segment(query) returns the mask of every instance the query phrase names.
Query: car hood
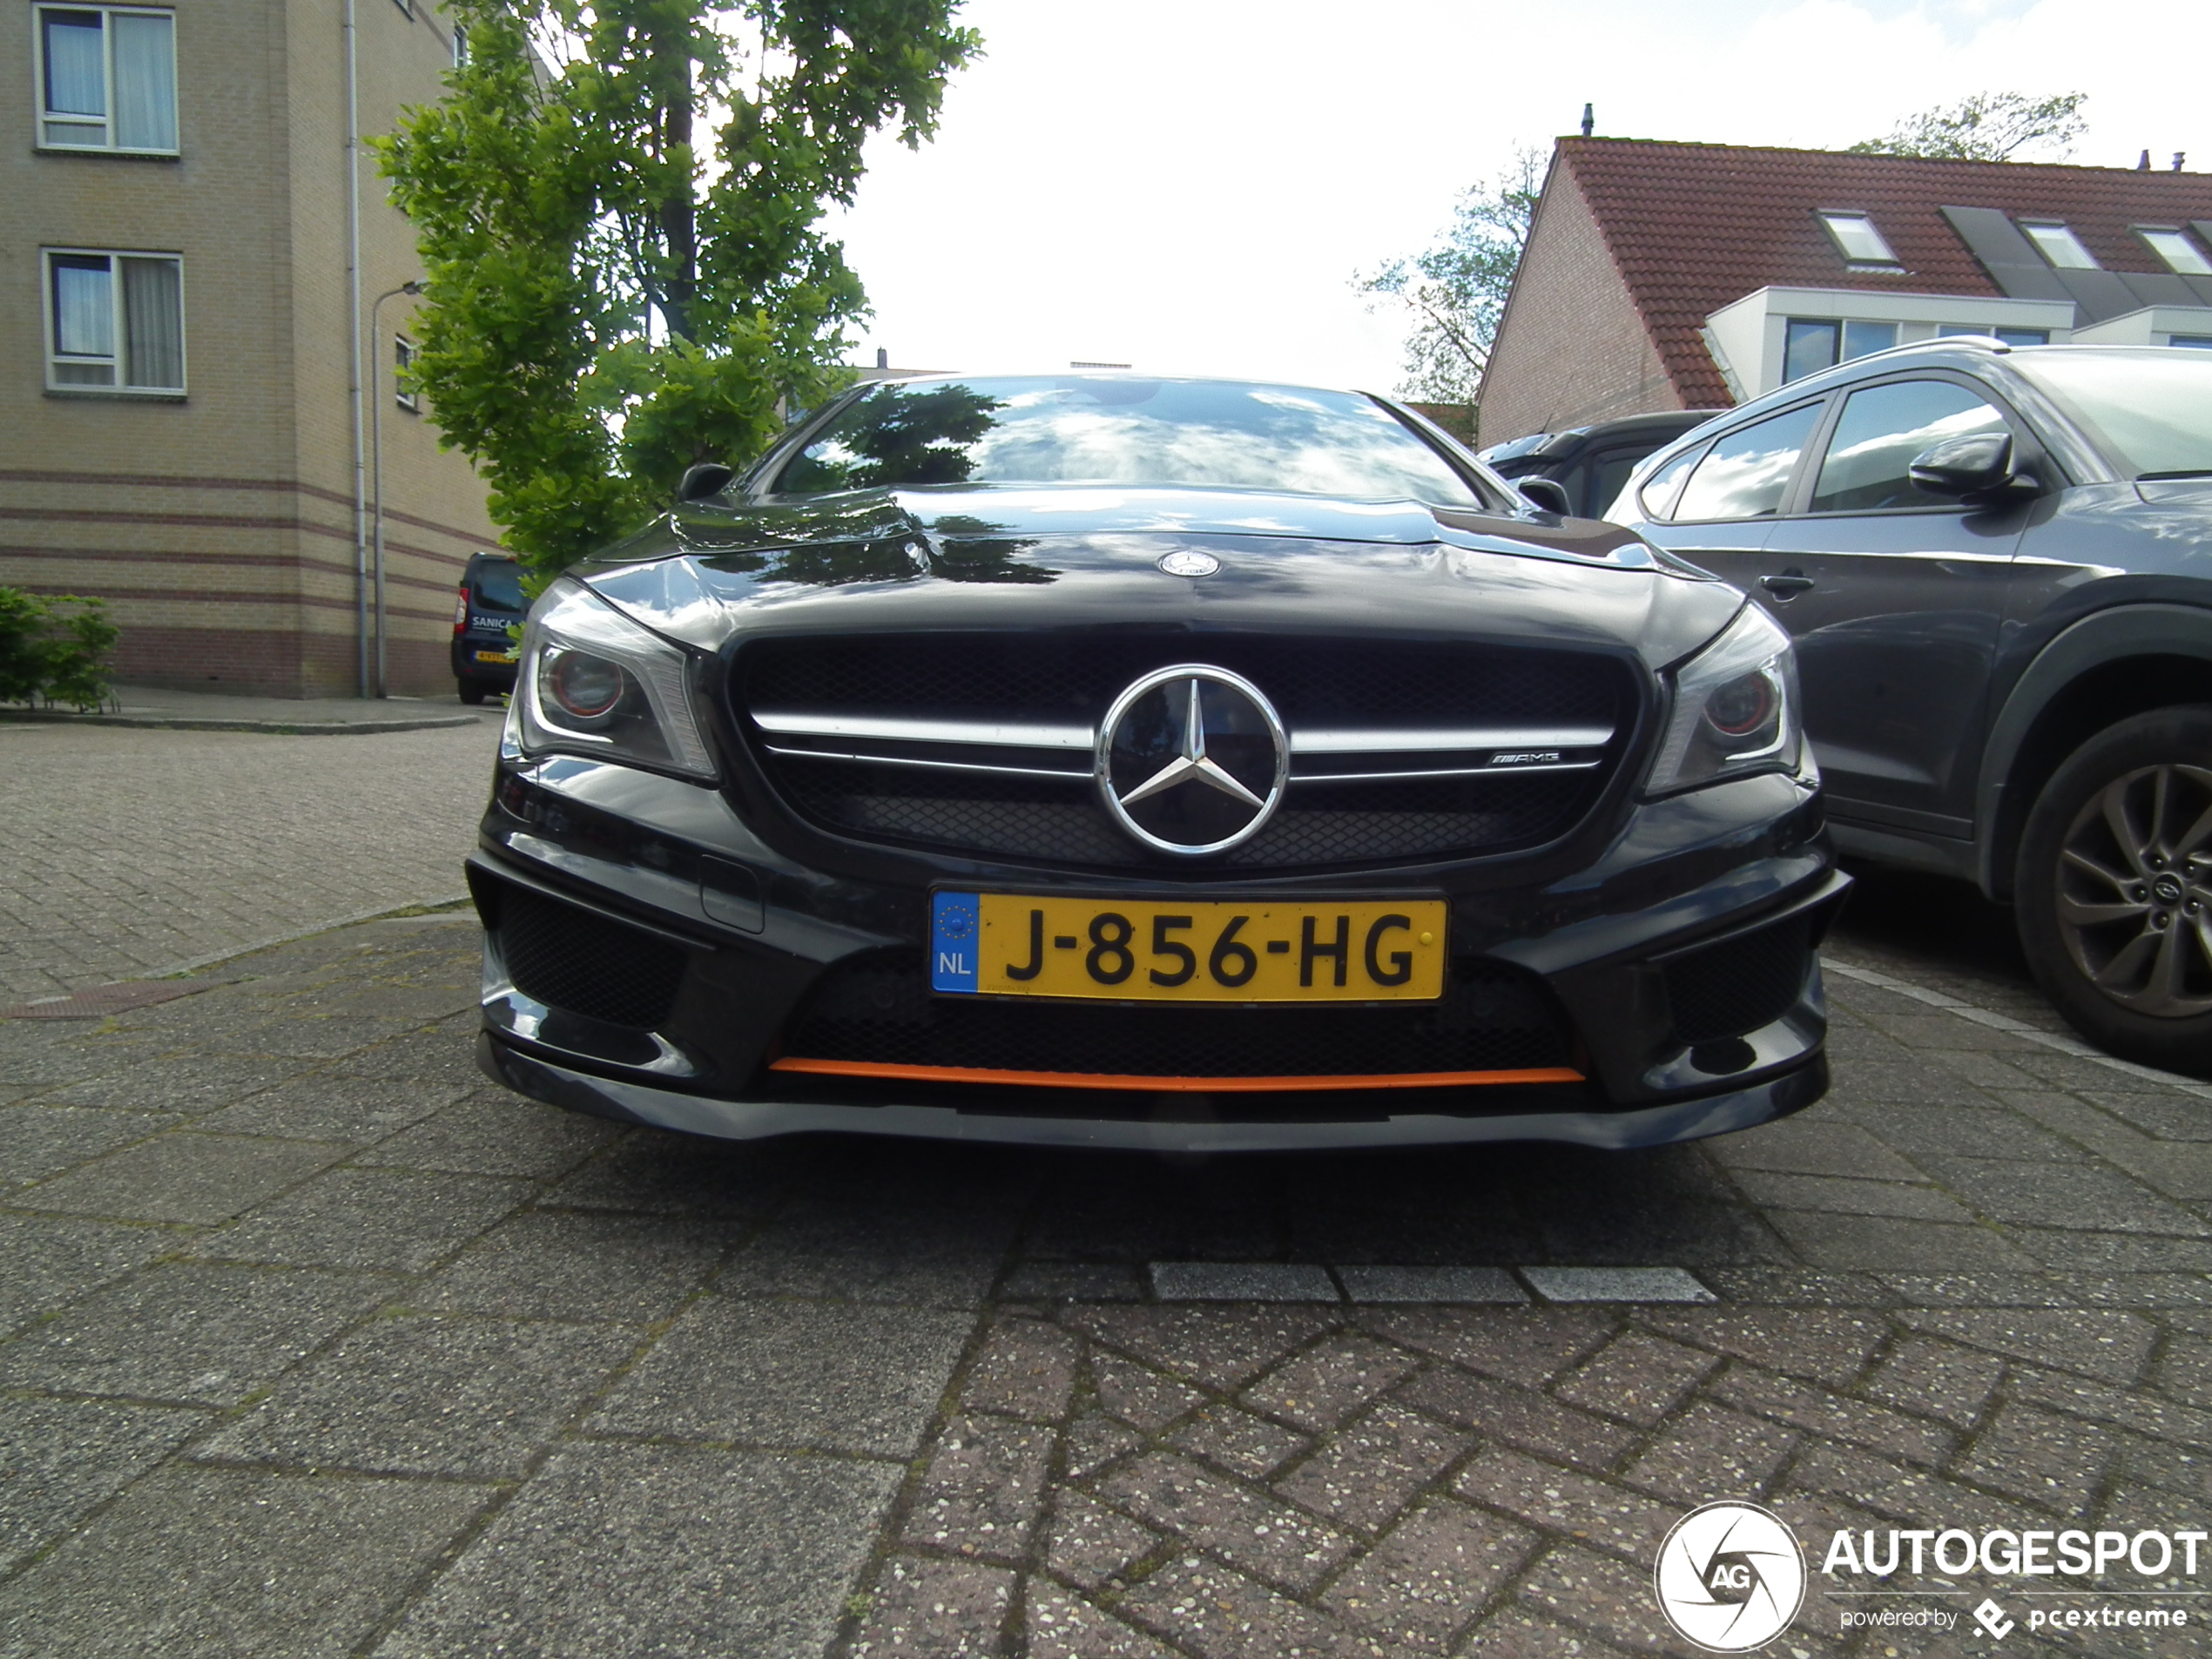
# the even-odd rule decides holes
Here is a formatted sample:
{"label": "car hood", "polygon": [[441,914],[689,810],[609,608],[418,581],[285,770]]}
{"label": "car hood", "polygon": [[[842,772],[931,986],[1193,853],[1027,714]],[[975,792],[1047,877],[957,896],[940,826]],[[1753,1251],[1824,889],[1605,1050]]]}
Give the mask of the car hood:
{"label": "car hood", "polygon": [[[1654,667],[1675,661],[1711,638],[1743,604],[1736,590],[1680,570],[1630,532],[1596,521],[1498,516],[1408,502],[1355,501],[1231,490],[1002,486],[861,491],[752,506],[690,503],[572,574],[642,624],[697,648],[717,651],[740,634],[936,631],[974,628],[1124,629],[1462,637],[1635,651]],[[1209,554],[1218,568],[1198,577],[1168,574],[1159,561],[1177,550]]]}

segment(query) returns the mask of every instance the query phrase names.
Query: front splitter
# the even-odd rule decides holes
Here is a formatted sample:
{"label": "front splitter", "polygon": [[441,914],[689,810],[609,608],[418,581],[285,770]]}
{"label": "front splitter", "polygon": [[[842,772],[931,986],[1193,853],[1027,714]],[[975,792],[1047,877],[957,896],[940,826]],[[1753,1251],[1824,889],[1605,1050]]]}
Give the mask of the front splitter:
{"label": "front splitter", "polygon": [[1305,1122],[1093,1119],[1005,1114],[915,1104],[855,1105],[802,1102],[728,1101],[593,1076],[521,1050],[486,1032],[479,1035],[478,1064],[489,1076],[524,1096],[589,1115],[724,1139],[749,1140],[804,1133],[845,1133],[983,1143],[1184,1153],[1288,1151],[1537,1141],[1621,1150],[1697,1139],[1754,1127],[1810,1106],[1826,1091],[1825,1058],[1744,1089],[1628,1110],[1471,1116],[1410,1113],[1375,1120]]}

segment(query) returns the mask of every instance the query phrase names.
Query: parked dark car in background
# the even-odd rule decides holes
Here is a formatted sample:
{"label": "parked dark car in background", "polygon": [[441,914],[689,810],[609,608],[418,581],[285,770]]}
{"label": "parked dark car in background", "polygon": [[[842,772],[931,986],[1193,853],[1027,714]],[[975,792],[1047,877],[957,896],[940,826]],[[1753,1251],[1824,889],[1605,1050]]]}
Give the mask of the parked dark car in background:
{"label": "parked dark car in background", "polygon": [[513,556],[481,552],[470,556],[459,587],[454,621],[450,660],[462,704],[481,705],[489,694],[511,692],[516,680],[516,643],[509,630],[523,621],[528,607],[522,585],[519,563]]}
{"label": "parked dark car in background", "polygon": [[1808,732],[1823,772],[1836,837],[1844,852],[1957,875],[2013,904],[2028,961],[2055,1006],[2082,1032],[2115,1053],[2200,1076],[2212,1074],[2212,354],[2188,349],[2008,346],[1957,337],[1880,353],[1788,385],[1652,458],[1614,512],[1642,536],[1760,597],[1796,641]]}
{"label": "parked dark car in background", "polygon": [[1602,518],[1641,461],[1723,412],[1714,409],[1645,414],[1560,431],[1529,435],[1481,449],[1479,458],[1501,476],[1517,484],[1531,477],[1554,480],[1565,493],[1565,510],[1579,517]]}
{"label": "parked dark car in background", "polygon": [[1379,399],[1289,386],[1082,375],[887,381],[853,392],[799,427],[743,479],[696,468],[672,516],[555,583],[536,604],[471,886],[487,927],[482,1062],[516,1089],[589,1112],[737,1138],[810,1130],[1191,1150],[1546,1139],[1628,1147],[1743,1129],[1809,1104],[1825,1089],[1824,1002],[1815,948],[1843,892],[1800,742],[1787,637],[1743,595],[1611,527],[1537,511],[1419,416]]}

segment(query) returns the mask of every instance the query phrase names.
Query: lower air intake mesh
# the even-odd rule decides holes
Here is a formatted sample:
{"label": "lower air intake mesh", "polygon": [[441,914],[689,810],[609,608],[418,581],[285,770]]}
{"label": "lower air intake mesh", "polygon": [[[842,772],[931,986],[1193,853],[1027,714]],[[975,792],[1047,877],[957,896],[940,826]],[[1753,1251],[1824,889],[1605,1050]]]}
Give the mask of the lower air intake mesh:
{"label": "lower air intake mesh", "polygon": [[502,892],[498,914],[499,941],[509,974],[517,989],[538,1001],[615,1025],[650,1030],[668,1019],[686,965],[683,949],[598,914],[513,887]]}
{"label": "lower air intake mesh", "polygon": [[1692,953],[1667,964],[1665,974],[1677,1038],[1687,1044],[1743,1035],[1778,1020],[1796,1002],[1804,983],[1811,949],[1811,919],[1801,914]]}
{"label": "lower air intake mesh", "polygon": [[1542,988],[1509,968],[1461,963],[1439,1002],[1392,1007],[1157,1007],[953,998],[931,995],[923,957],[903,952],[877,954],[830,970],[785,1035],[784,1051],[795,1058],[1018,1071],[1177,1077],[1346,1076],[1535,1069],[1571,1065],[1572,1042]]}

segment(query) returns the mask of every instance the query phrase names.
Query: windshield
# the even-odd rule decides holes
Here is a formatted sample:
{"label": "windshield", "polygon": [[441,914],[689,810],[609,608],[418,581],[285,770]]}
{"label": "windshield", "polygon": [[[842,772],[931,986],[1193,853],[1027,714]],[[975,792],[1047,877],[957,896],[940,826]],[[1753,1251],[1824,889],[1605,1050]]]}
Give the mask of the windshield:
{"label": "windshield", "polygon": [[519,564],[512,560],[486,560],[478,564],[472,577],[478,603],[486,608],[521,613],[527,607],[522,588]]}
{"label": "windshield", "polygon": [[1357,395],[1271,385],[1096,376],[930,381],[884,385],[849,405],[784,469],[775,488],[780,495],[812,495],[853,489],[953,485],[1071,483],[1128,486],[1212,486],[1367,499],[1406,499],[1457,506],[1482,505],[1481,496],[1444,459],[1373,401]]}
{"label": "windshield", "polygon": [[2011,360],[2016,368],[2091,431],[2114,462],[2134,475],[2212,474],[2212,354],[2186,350],[2079,350],[2063,348],[2016,353]]}

